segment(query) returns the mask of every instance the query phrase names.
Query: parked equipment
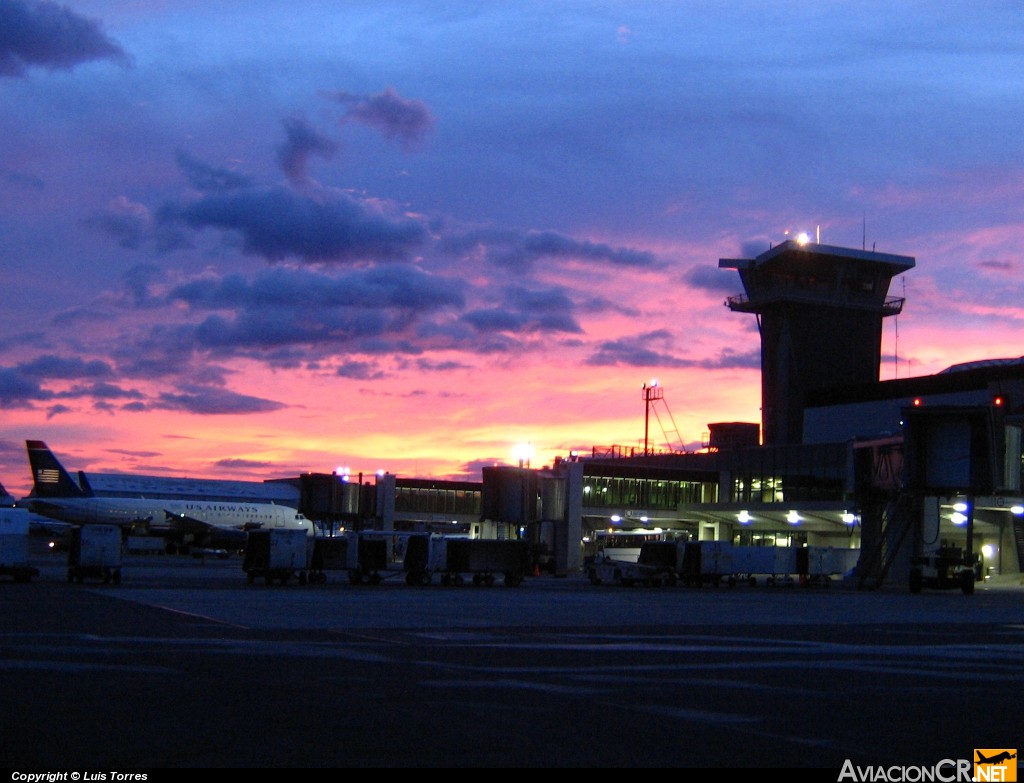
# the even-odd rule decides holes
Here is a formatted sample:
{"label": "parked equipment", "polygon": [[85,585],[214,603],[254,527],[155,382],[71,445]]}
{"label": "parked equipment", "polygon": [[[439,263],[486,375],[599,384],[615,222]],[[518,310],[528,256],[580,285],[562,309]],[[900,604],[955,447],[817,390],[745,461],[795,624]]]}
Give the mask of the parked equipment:
{"label": "parked equipment", "polygon": [[928,554],[912,558],[909,579],[910,592],[918,593],[925,587],[936,589],[960,588],[964,594],[973,594],[976,581],[982,580],[982,564],[980,556],[976,553],[969,559],[960,547],[941,547]]}
{"label": "parked equipment", "polygon": [[124,547],[123,532],[120,526],[104,524],[90,524],[79,527],[72,528],[69,545],[68,568],[67,577],[69,582],[81,583],[86,579],[99,579],[105,584],[120,584]]}
{"label": "parked equipment", "polygon": [[305,585],[309,577],[310,564],[314,546],[312,537],[308,536],[305,530],[283,529],[257,530],[249,531],[243,562],[243,568],[251,585],[258,578],[263,578],[268,586],[276,582],[285,585],[295,576],[299,584]]}
{"label": "parked equipment", "polygon": [[500,540],[478,539],[423,534],[409,537],[406,547],[404,562],[407,584],[425,586],[432,582],[434,574],[439,575],[441,585],[461,586],[469,577],[475,586],[489,586],[495,583],[497,575],[501,575],[506,586],[518,586],[529,568],[529,546],[527,541],[511,539]]}
{"label": "parked equipment", "polygon": [[376,585],[382,581],[384,572],[389,568],[388,538],[382,534],[349,532],[334,536],[318,536],[314,540],[311,562],[310,580],[313,584],[327,582],[327,572],[337,571],[347,573],[349,583],[355,585],[367,584]]}
{"label": "parked equipment", "polygon": [[605,555],[597,555],[588,567],[588,576],[592,584],[614,584],[626,586],[643,585],[657,587],[664,586],[673,586],[677,584],[682,563],[681,559],[684,551],[682,542],[653,540],[642,542],[636,562],[619,559]]}
{"label": "parked equipment", "polygon": [[39,570],[31,565],[28,552],[29,530],[28,509],[0,507],[0,575],[12,577],[15,582],[29,582],[31,578],[39,575]]}

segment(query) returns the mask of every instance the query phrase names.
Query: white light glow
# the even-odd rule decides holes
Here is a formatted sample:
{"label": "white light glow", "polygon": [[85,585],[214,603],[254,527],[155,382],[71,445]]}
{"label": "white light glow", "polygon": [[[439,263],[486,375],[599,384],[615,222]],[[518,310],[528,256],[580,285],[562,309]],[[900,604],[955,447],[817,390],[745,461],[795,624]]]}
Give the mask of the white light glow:
{"label": "white light glow", "polygon": [[968,509],[967,503],[962,501],[957,501],[953,506],[954,511],[959,512],[964,512]]}
{"label": "white light glow", "polygon": [[809,241],[809,235],[805,232],[801,232],[796,235],[795,239],[799,245],[806,245]]}
{"label": "white light glow", "polygon": [[855,524],[856,520],[856,516],[852,513],[848,512],[844,512],[842,516],[842,521],[846,524],[850,525]]}
{"label": "white light glow", "polygon": [[961,526],[967,522],[967,517],[963,514],[958,511],[953,513],[950,517],[950,521],[955,525]]}
{"label": "white light glow", "polygon": [[1019,505],[1015,505],[1010,507],[1010,512],[1015,515],[1018,516],[1024,515],[1024,506]]}
{"label": "white light glow", "polygon": [[994,546],[987,544],[982,546],[982,554],[985,559],[991,559],[994,554]]}
{"label": "white light glow", "polygon": [[789,524],[798,524],[801,520],[801,518],[797,511],[792,510],[787,513],[786,519]]}
{"label": "white light glow", "polygon": [[741,510],[737,515],[738,521],[742,524],[748,524],[752,521],[752,517],[750,515],[747,510]]}

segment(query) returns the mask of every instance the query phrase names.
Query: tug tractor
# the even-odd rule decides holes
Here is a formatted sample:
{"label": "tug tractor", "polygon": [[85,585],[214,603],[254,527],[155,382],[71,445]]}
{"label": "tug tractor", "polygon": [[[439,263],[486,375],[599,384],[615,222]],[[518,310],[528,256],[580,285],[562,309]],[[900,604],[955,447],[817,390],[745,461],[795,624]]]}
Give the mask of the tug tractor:
{"label": "tug tractor", "polygon": [[932,553],[912,558],[909,579],[909,588],[911,593],[919,593],[923,588],[940,589],[959,589],[966,595],[974,594],[976,582],[980,580],[982,565],[980,555],[974,554],[969,560],[960,547],[941,547]]}

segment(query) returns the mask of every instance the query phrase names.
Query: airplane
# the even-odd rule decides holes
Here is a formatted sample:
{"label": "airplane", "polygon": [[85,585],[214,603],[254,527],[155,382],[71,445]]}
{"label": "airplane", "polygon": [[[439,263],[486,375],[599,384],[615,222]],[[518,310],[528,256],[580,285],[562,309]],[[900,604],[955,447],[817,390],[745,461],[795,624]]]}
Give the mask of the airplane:
{"label": "airplane", "polygon": [[73,525],[96,524],[117,524],[128,533],[139,535],[158,535],[167,539],[168,550],[186,551],[190,545],[212,548],[239,549],[245,547],[248,531],[255,529],[303,529],[309,537],[314,535],[313,522],[290,506],[244,500],[237,501],[196,497],[165,499],[122,495],[107,497],[96,495],[84,472],[79,471],[77,483],[43,441],[27,439],[26,446],[33,479],[33,489],[24,501],[30,511],[41,516]]}
{"label": "airplane", "polygon": [[2,484],[0,482],[0,506],[14,506],[16,502],[15,498],[9,494]]}
{"label": "airplane", "polygon": [[984,756],[979,750],[977,753],[978,758],[976,763],[996,764],[1016,757],[1016,753],[1011,753],[1007,751],[1003,751],[989,758]]}

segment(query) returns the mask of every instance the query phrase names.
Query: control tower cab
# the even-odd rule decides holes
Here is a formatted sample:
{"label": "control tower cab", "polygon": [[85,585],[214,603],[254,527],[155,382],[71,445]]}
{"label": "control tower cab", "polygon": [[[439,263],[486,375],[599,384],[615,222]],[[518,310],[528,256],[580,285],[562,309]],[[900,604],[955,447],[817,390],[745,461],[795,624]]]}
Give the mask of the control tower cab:
{"label": "control tower cab", "polygon": [[761,340],[762,392],[762,429],[764,445],[799,444],[802,440],[804,398],[807,391],[825,387],[879,382],[883,318],[901,313],[904,299],[887,295],[892,278],[916,265],[911,257],[789,240],[752,259],[719,259],[719,268],[737,269],[746,294],[729,297],[725,303],[732,311],[756,314]]}

